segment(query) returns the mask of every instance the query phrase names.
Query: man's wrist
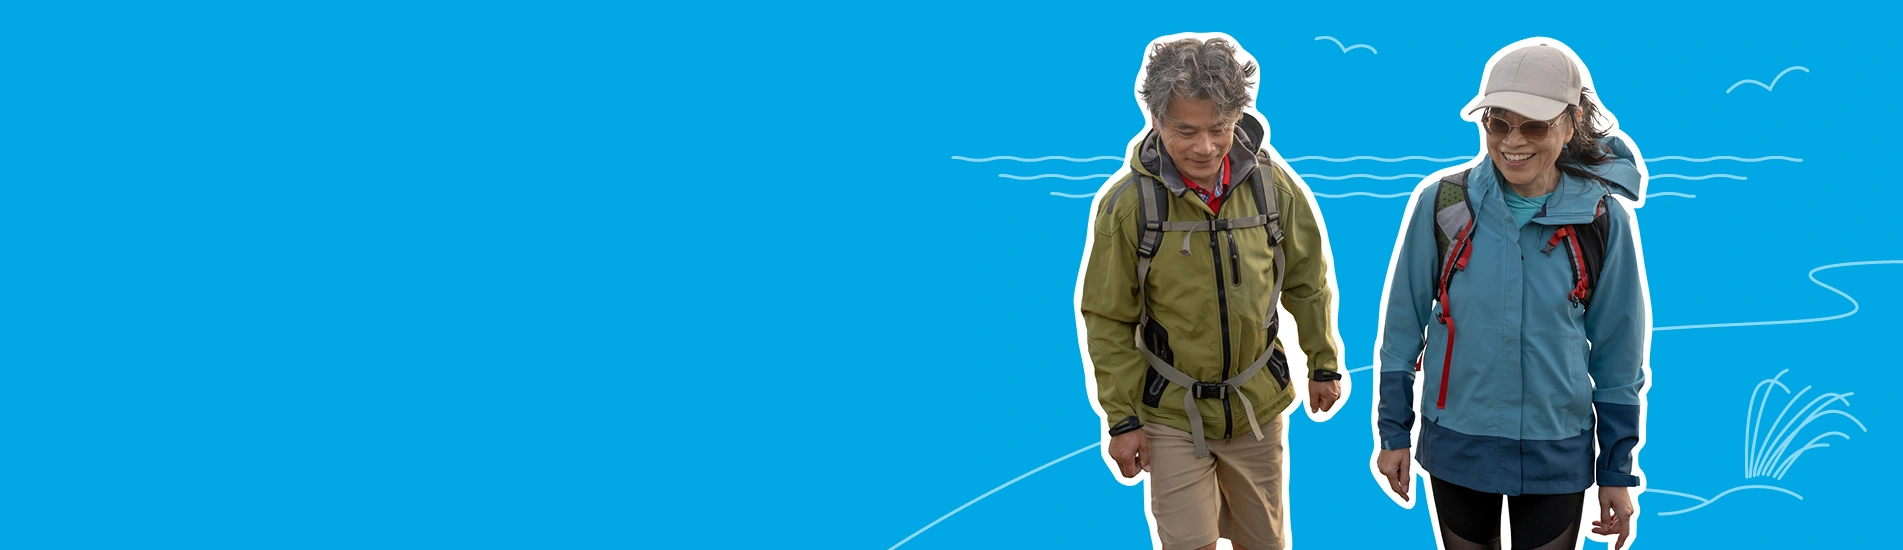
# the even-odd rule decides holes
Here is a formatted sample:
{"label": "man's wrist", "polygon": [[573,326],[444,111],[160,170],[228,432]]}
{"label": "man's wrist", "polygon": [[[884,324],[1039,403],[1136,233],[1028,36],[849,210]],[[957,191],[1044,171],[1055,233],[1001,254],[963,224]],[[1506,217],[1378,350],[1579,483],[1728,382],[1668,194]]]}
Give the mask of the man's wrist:
{"label": "man's wrist", "polygon": [[1111,425],[1107,433],[1112,437],[1115,437],[1127,433],[1135,431],[1141,428],[1142,424],[1141,420],[1136,416],[1128,416]]}

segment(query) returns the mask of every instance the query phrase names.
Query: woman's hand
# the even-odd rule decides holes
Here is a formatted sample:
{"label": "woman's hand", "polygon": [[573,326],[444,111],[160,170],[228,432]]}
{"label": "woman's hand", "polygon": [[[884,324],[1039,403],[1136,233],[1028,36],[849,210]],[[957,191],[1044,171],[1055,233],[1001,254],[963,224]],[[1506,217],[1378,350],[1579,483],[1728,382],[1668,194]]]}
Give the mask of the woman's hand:
{"label": "woman's hand", "polygon": [[1389,450],[1382,450],[1378,452],[1376,460],[1377,470],[1388,479],[1390,489],[1404,501],[1409,500],[1409,491],[1412,479],[1411,466],[1408,448]]}
{"label": "woman's hand", "polygon": [[1609,536],[1616,533],[1618,537],[1613,546],[1614,550],[1622,548],[1634,529],[1634,519],[1635,509],[1627,487],[1610,487],[1600,486],[1598,495],[1601,511],[1601,520],[1593,522],[1593,533],[1605,536]]}

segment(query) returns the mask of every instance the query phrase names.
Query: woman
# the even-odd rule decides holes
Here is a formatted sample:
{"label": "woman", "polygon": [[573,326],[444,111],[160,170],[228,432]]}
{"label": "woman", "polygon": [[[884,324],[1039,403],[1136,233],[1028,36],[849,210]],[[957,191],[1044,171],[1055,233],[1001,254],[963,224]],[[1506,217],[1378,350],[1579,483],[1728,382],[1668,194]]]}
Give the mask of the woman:
{"label": "woman", "polygon": [[1428,477],[1438,537],[1444,549],[1500,548],[1501,499],[1507,500],[1513,549],[1573,548],[1578,544],[1585,492],[1597,481],[1600,513],[1592,531],[1623,544],[1633,531],[1631,487],[1639,486],[1634,455],[1639,441],[1649,311],[1632,215],[1612,194],[1641,201],[1644,178],[1635,154],[1605,120],[1570,53],[1544,44],[1509,48],[1491,64],[1482,91],[1467,113],[1481,112],[1483,153],[1464,170],[1441,178],[1416,194],[1390,273],[1381,333],[1376,472],[1399,498],[1406,499],[1412,476],[1408,459],[1414,425],[1414,373],[1423,373],[1418,444],[1413,453]]}

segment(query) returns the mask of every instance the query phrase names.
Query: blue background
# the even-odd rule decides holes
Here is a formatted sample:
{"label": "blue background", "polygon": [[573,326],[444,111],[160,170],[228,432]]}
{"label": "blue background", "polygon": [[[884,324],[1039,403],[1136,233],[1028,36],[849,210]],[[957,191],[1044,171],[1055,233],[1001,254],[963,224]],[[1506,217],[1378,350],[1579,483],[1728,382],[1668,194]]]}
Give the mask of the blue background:
{"label": "blue background", "polygon": [[[1653,180],[1649,189],[1697,195],[1654,198],[1639,212],[1657,326],[1828,317],[1852,306],[1804,277],[1826,263],[1902,259],[1890,186],[1897,39],[1883,15],[1822,5],[1470,4],[1459,7],[1246,3],[1031,6],[1021,3],[883,7],[445,3],[399,5],[269,4],[11,6],[0,18],[0,74],[6,75],[0,183],[0,255],[6,269],[0,363],[0,545],[12,548],[671,547],[697,543],[834,548],[904,548],[1149,547],[1141,489],[1117,484],[1094,449],[1040,471],[920,533],[919,529],[998,485],[1098,440],[1102,426],[1086,399],[1071,302],[1090,201],[1048,194],[1093,192],[1102,180],[1011,180],[997,174],[1109,174],[1118,162],[968,163],[950,156],[1115,156],[1144,123],[1131,89],[1148,41],[1177,31],[1227,32],[1264,64],[1259,106],[1283,155],[1471,156],[1477,131],[1458,117],[1496,49],[1531,35],[1561,39],[1587,61],[1602,99],[1647,156],[1791,156],[1804,162],[1656,162],[1652,174],[1734,174],[1747,179]],[[1873,477],[1897,449],[1894,330],[1903,319],[1897,264],[1819,272],[1862,305],[1856,316],[1820,323],[1656,333],[1645,470],[1650,487],[1708,497],[1738,485],[1770,483],[1803,496],[1749,490],[1675,516],[1696,501],[1651,492],[1641,497],[1640,547],[1881,544],[1895,535],[1874,517],[1894,499]],[[1363,371],[1335,421],[1291,420],[1292,510],[1297,544],[1344,549],[1431,546],[1427,510],[1394,507],[1368,473],[1371,381]],[[1404,199],[1317,199],[1331,231],[1347,368],[1371,364],[1377,304]],[[1739,421],[1752,386],[1782,371],[1792,389],[1848,393],[1867,434],[1839,416],[1808,429],[1850,434],[1806,454],[1783,480],[1743,479]],[[1451,163],[1301,163],[1301,174],[1424,174]],[[1316,193],[1405,193],[1417,180],[1309,180]],[[1731,84],[1802,65],[1771,90]],[[1344,53],[1321,35],[1376,48]]]}

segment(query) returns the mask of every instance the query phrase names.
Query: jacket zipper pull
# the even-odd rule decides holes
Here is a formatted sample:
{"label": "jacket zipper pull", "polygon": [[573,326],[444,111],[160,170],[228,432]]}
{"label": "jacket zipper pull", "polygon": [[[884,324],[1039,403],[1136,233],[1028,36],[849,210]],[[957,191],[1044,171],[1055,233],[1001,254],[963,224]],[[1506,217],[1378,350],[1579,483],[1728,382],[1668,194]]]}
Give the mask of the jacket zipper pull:
{"label": "jacket zipper pull", "polygon": [[1239,255],[1233,235],[1233,230],[1225,231],[1231,258],[1232,274],[1232,286],[1236,287],[1240,287],[1240,262]]}

